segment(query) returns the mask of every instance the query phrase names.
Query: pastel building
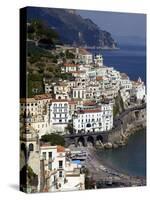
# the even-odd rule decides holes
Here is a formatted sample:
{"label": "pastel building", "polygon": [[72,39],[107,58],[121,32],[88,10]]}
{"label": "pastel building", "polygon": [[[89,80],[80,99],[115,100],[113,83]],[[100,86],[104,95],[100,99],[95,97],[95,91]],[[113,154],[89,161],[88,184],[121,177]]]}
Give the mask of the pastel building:
{"label": "pastel building", "polygon": [[67,157],[67,154],[68,150],[61,146],[52,146],[49,144],[41,144],[40,149],[40,153],[41,157],[44,161],[45,179],[45,191],[60,191],[77,190],[81,190],[85,189],[85,175],[81,173],[81,165],[74,163]]}
{"label": "pastel building", "polygon": [[24,115],[28,116],[29,115],[33,116],[38,115],[39,111],[38,113],[38,104],[37,100],[36,100],[33,98],[21,98],[20,101],[20,115]]}

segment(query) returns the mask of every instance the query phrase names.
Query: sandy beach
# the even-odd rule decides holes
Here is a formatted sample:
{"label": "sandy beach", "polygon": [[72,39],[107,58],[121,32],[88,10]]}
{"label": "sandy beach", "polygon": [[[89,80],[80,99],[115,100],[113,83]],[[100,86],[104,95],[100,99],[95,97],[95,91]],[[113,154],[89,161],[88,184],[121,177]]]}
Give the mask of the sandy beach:
{"label": "sandy beach", "polygon": [[142,177],[134,176],[130,176],[114,168],[106,163],[104,159],[103,160],[98,156],[95,148],[91,147],[78,147],[77,150],[81,150],[86,151],[87,155],[86,162],[85,160],[85,165],[88,170],[89,174],[88,176],[93,179],[98,187],[98,188],[115,187],[120,187],[125,186],[123,187],[134,186],[142,186],[146,185],[146,179]]}

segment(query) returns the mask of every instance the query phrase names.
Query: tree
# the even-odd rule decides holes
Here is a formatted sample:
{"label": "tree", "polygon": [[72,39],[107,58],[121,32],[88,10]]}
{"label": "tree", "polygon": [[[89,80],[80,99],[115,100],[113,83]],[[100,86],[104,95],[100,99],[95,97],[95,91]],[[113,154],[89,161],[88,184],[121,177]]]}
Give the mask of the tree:
{"label": "tree", "polygon": [[64,146],[65,144],[65,142],[63,136],[53,133],[51,134],[46,134],[41,137],[41,141],[44,142],[48,142],[52,145],[59,145]]}
{"label": "tree", "polygon": [[28,27],[28,38],[31,39],[35,39],[33,40],[37,41],[41,39],[44,39],[55,43],[56,42],[57,42],[59,37],[58,33],[54,30],[46,26],[42,21],[38,20],[32,20],[30,25]]}

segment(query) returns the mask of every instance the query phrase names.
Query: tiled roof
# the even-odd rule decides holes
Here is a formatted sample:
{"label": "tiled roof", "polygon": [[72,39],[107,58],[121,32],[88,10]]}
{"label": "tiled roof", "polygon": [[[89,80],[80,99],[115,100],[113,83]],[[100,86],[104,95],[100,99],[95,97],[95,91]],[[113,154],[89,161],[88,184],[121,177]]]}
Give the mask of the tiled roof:
{"label": "tiled roof", "polygon": [[77,101],[71,100],[69,100],[68,103],[71,104],[77,104]]}
{"label": "tiled roof", "polygon": [[52,99],[51,102],[68,102],[68,100],[64,99]]}
{"label": "tiled roof", "polygon": [[65,152],[65,148],[62,146],[58,145],[57,148],[57,152]]}
{"label": "tiled roof", "polygon": [[80,47],[79,52],[80,54],[85,55],[93,55],[85,49],[81,48]]}
{"label": "tiled roof", "polygon": [[51,94],[41,94],[39,95],[35,95],[34,97],[36,100],[49,99],[51,98]]}
{"label": "tiled roof", "polygon": [[96,80],[99,81],[103,80],[103,77],[102,76],[98,76],[97,75]]}
{"label": "tiled roof", "polygon": [[96,105],[96,102],[92,101],[87,101],[82,104],[85,106],[91,106]]}
{"label": "tiled roof", "polygon": [[90,113],[94,113],[101,112],[101,109],[97,108],[98,109],[88,109],[80,110],[76,113],[81,114]]}
{"label": "tiled roof", "polygon": [[62,64],[66,67],[74,67],[79,66],[79,64],[67,63]]}

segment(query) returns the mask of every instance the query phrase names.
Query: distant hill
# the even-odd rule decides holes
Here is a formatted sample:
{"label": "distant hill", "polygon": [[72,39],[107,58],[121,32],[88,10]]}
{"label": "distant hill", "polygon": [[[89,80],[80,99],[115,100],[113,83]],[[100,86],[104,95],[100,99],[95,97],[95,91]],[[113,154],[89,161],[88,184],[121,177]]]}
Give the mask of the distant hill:
{"label": "distant hill", "polygon": [[74,11],[64,9],[44,8],[32,7],[28,7],[27,10],[27,18],[28,22],[29,22],[36,19],[41,20],[49,27],[55,30],[59,35],[60,39],[63,43],[72,45],[91,46],[104,47],[108,47],[112,48],[117,46],[116,42],[115,42],[110,33],[104,30],[101,30],[92,20],[83,18]]}

